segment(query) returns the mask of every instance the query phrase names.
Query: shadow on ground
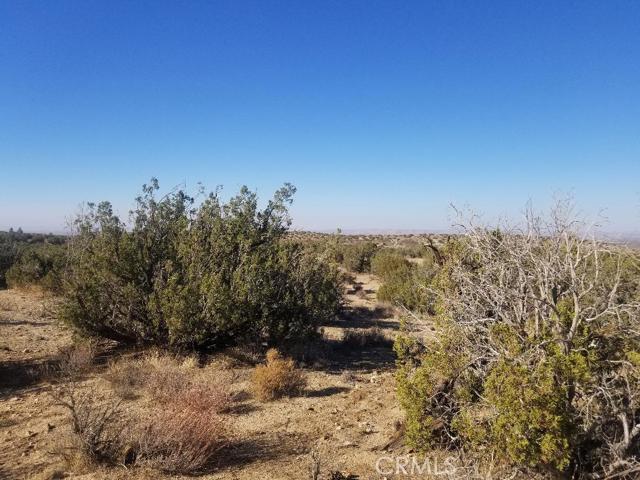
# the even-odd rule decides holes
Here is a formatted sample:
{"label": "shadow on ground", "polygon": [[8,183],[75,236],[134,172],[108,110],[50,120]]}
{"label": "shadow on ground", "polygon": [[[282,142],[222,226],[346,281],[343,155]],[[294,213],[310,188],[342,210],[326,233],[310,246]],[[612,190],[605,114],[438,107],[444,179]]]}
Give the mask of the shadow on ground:
{"label": "shadow on ground", "polygon": [[376,306],[375,308],[371,308],[364,306],[350,306],[343,311],[332,321],[325,324],[324,326],[350,328],[367,328],[376,327],[395,330],[398,330],[399,326],[398,322],[394,318],[393,311],[391,307]]}
{"label": "shadow on ground", "polygon": [[258,435],[253,438],[237,440],[231,442],[221,450],[218,460],[212,467],[216,469],[236,468],[241,467],[257,462],[263,462],[289,456],[308,453],[309,449],[306,445],[310,445],[310,439],[305,435],[297,433],[273,432],[266,432],[262,435]]}

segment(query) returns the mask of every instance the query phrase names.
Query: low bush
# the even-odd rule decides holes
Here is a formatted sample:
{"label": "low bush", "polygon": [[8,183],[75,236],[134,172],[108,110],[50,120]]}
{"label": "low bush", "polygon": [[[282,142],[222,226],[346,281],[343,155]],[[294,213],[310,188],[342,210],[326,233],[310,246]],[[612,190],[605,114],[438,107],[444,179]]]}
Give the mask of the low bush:
{"label": "low bush", "polygon": [[[146,422],[138,441],[137,462],[170,473],[192,474],[200,472],[208,466],[222,447],[226,445],[228,433],[225,420],[218,414],[229,409],[231,399],[225,379],[217,378],[216,382],[194,376],[194,366],[188,360],[172,369],[171,387],[161,390],[162,395],[158,395],[158,375],[153,375],[156,381],[152,382],[156,399],[162,403],[162,407]],[[186,379],[180,383],[175,375],[179,370]],[[181,384],[181,389],[175,389]],[[159,369],[156,374],[163,372]]]}
{"label": "low bush", "polygon": [[181,358],[176,356],[154,352],[138,359],[124,359],[111,364],[104,377],[110,382],[115,393],[122,398],[127,399],[134,398],[137,394],[146,393],[156,402],[161,405],[173,408],[187,408],[203,410],[219,413],[228,410],[231,402],[231,395],[229,391],[230,379],[226,373],[218,371],[212,372],[207,369],[199,368],[196,360],[192,357]]}
{"label": "low bush", "polygon": [[191,356],[184,359],[168,354],[154,353],[147,356],[141,361],[145,374],[144,390],[157,402],[164,405],[173,403],[193,382],[196,375],[196,362]]}
{"label": "low bush", "polygon": [[109,203],[91,205],[75,222],[76,233],[69,242],[69,261],[64,277],[64,301],[60,316],[82,333],[110,338],[121,342],[162,345],[175,348],[214,349],[229,345],[246,343],[278,345],[297,342],[315,335],[318,323],[334,315],[340,304],[341,290],[336,269],[323,263],[297,243],[283,240],[291,221],[287,209],[296,190],[289,184],[278,191],[264,209],[258,209],[257,196],[245,188],[225,204],[216,192],[211,194],[198,206],[182,191],[172,193],[159,200],[154,196],[159,187],[155,179],[137,200],[137,207],[131,214],[132,224],[129,229],[115,216]]}
{"label": "low bush", "polygon": [[[65,237],[57,235],[47,234],[34,234],[24,233],[20,228],[15,231],[11,228],[8,232],[0,231],[0,288],[7,287],[6,273],[18,260],[23,252],[33,250],[53,252],[55,250],[48,248],[62,245],[65,241]],[[40,265],[35,272],[38,280],[46,275],[48,263],[44,261],[44,265]],[[57,253],[54,257],[57,257]]]}
{"label": "low bush", "polygon": [[118,361],[110,363],[104,377],[110,384],[115,394],[124,400],[135,398],[139,390],[143,388],[147,381],[149,373],[142,362],[134,359],[122,359]]}
{"label": "low bush", "polygon": [[374,255],[378,248],[376,244],[372,242],[364,241],[351,244],[345,244],[341,246],[339,258],[344,267],[350,272],[361,273],[367,273],[371,271],[371,262]]}
{"label": "low bush", "polygon": [[117,402],[106,400],[100,404],[96,403],[96,398],[102,398],[97,391],[81,392],[73,386],[56,392],[52,395],[56,404],[63,407],[68,411],[71,418],[71,436],[63,440],[59,446],[58,453],[69,465],[74,467],[91,465],[101,462],[114,462],[125,444],[123,433],[122,413]]}
{"label": "low bush", "polygon": [[292,359],[283,357],[276,349],[270,349],[267,353],[265,365],[258,365],[253,372],[252,380],[254,393],[260,400],[267,401],[276,399],[285,396],[293,396],[298,395],[303,391],[306,384],[305,378],[302,372],[296,368],[295,363]]}
{"label": "low bush", "polygon": [[373,258],[371,264],[371,272],[384,280],[397,275],[408,275],[414,266],[397,249],[385,248],[377,252]]}
{"label": "low bush", "polygon": [[384,333],[380,328],[376,327],[364,329],[346,329],[343,335],[342,344],[350,348],[361,348],[381,346],[388,346],[392,344],[392,342]]}
{"label": "low bush", "polygon": [[58,372],[65,377],[72,377],[75,375],[86,372],[90,368],[94,361],[96,353],[96,346],[90,342],[85,341],[81,341],[60,349],[57,360]]}
{"label": "low bush", "polygon": [[226,384],[225,379],[219,378],[217,383],[207,382],[196,382],[191,385],[172,402],[178,409],[188,409],[194,411],[214,413],[223,413],[229,410],[232,398]]}
{"label": "low bush", "polygon": [[14,262],[10,268],[6,271],[6,283],[11,288],[23,288],[33,286],[38,286],[54,292],[60,292],[62,281],[61,275],[65,265],[66,253],[66,245],[56,244],[40,243],[42,244],[27,245],[19,248]]}
{"label": "low bush", "polygon": [[178,407],[185,406],[183,401],[174,406],[160,410],[148,421],[137,441],[136,464],[149,466],[165,472],[177,474],[191,474],[200,473],[208,467],[221,449],[227,444],[227,434],[224,422],[218,415],[208,410],[203,410]]}
{"label": "low bush", "polygon": [[377,300],[401,305],[411,310],[418,311],[426,311],[431,306],[430,297],[425,287],[435,272],[432,268],[418,266],[410,262],[395,249],[382,249],[372,259],[372,272],[381,278],[382,283],[377,293]]}

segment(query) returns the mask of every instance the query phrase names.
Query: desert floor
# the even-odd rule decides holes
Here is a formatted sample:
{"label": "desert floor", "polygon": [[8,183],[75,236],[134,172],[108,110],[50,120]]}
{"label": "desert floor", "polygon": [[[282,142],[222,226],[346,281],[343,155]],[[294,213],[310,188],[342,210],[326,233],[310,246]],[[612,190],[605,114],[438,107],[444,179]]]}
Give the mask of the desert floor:
{"label": "desert floor", "polygon": [[[375,470],[376,460],[390,450],[402,449],[399,432],[402,414],[395,397],[393,372],[394,355],[390,344],[347,349],[340,342],[345,328],[379,328],[391,340],[400,324],[393,310],[377,304],[375,294],[379,284],[371,275],[361,274],[346,288],[346,310],[336,321],[323,327],[326,351],[319,360],[302,365],[309,381],[304,395],[263,403],[251,396],[250,379],[253,365],[231,360],[226,352],[206,358],[207,367],[224,369],[234,395],[234,408],[224,416],[231,432],[231,442],[221,453],[219,462],[199,478],[216,479],[309,479],[312,453],[320,460],[321,478],[383,478]],[[51,393],[60,385],[46,375],[46,366],[64,346],[72,343],[72,333],[56,321],[54,300],[36,292],[0,290],[0,478],[96,478],[176,478],[136,468],[127,469],[123,466],[97,467],[88,473],[78,474],[67,470],[55,453],[61,434],[70,428],[69,413],[55,403]],[[114,394],[104,376],[108,364],[126,355],[140,355],[140,352],[103,348],[90,370],[77,379],[77,386],[106,399]],[[134,416],[145,400],[141,397],[124,401],[121,407]]]}

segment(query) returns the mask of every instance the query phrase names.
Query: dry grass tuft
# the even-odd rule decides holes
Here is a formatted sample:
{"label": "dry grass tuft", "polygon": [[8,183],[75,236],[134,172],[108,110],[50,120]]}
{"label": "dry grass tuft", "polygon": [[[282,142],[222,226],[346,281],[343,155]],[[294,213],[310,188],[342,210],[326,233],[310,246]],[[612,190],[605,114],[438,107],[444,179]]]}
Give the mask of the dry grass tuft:
{"label": "dry grass tuft", "polygon": [[271,349],[267,352],[265,365],[258,365],[255,369],[252,377],[254,393],[260,400],[265,401],[273,400],[285,396],[293,396],[298,395],[303,391],[306,384],[306,380],[302,372],[296,368],[294,361],[289,358],[285,358],[275,349]]}
{"label": "dry grass tuft", "polygon": [[129,359],[122,359],[116,362],[110,363],[104,378],[110,383],[113,390],[121,399],[131,399],[136,397],[136,392],[144,387],[146,380],[146,374],[143,363],[137,360]]}
{"label": "dry grass tuft", "polygon": [[231,402],[231,396],[229,390],[231,379],[217,371],[214,376],[207,370],[200,368],[197,361],[193,357],[181,358],[164,354],[153,353],[140,359],[134,360],[122,360],[110,366],[105,378],[110,382],[115,393],[123,399],[134,398],[138,392],[144,391],[156,402],[164,406],[171,406],[176,405],[206,411],[222,412],[228,409]]}
{"label": "dry grass tuft", "polygon": [[232,396],[224,384],[195,383],[173,400],[173,405],[180,409],[186,409],[199,412],[210,413],[220,413],[228,411],[232,400]]}
{"label": "dry grass tuft", "polygon": [[178,397],[180,393],[188,387],[194,374],[194,368],[189,364],[181,363],[175,358],[167,355],[149,357],[144,361],[146,377],[145,388],[153,399],[162,404],[168,404]]}

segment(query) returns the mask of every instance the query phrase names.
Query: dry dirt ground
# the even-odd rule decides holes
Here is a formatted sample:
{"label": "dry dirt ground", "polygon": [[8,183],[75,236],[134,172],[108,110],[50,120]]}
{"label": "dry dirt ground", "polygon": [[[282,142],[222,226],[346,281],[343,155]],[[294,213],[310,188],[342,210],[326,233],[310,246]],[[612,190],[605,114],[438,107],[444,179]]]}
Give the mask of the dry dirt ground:
{"label": "dry dirt ground", "polygon": [[[379,283],[370,274],[356,276],[354,284],[347,287],[347,312],[331,324],[323,327],[328,351],[322,360],[304,365],[308,383],[304,396],[261,403],[251,396],[250,380],[253,366],[245,364],[226,365],[233,379],[232,389],[238,404],[225,416],[233,435],[230,444],[222,453],[219,464],[200,478],[223,480],[240,479],[309,479],[312,451],[320,458],[321,478],[330,478],[330,473],[340,471],[347,478],[373,479],[383,477],[375,472],[375,462],[386,450],[399,443],[397,430],[403,416],[395,397],[393,376],[394,360],[391,345],[345,348],[340,342],[345,328],[380,328],[390,340],[398,329],[398,319],[390,309],[380,307],[374,298]],[[113,478],[180,478],[123,467],[99,467],[80,476],[66,469],[54,453],[62,432],[68,430],[70,421],[64,409],[56,405],[50,393],[57,386],[46,374],[48,364],[60,349],[72,343],[72,334],[56,321],[54,302],[38,292],[0,291],[0,478],[52,478],[51,473],[57,469],[64,473],[64,478],[108,479]],[[80,389],[90,389],[105,397],[113,395],[110,384],[103,378],[107,363],[123,353],[103,352],[102,356],[78,382]],[[140,400],[132,399],[124,402],[124,408],[136,413]],[[210,367],[223,359],[213,357],[206,360]]]}

